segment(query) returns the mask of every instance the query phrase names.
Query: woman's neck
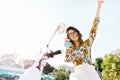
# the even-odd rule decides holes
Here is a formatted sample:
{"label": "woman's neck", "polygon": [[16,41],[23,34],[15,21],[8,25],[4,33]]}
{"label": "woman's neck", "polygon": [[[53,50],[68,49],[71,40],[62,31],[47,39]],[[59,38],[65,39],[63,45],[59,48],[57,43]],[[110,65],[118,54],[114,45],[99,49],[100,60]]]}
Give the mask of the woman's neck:
{"label": "woman's neck", "polygon": [[79,48],[80,46],[80,45],[79,41],[75,41],[74,43],[76,48]]}

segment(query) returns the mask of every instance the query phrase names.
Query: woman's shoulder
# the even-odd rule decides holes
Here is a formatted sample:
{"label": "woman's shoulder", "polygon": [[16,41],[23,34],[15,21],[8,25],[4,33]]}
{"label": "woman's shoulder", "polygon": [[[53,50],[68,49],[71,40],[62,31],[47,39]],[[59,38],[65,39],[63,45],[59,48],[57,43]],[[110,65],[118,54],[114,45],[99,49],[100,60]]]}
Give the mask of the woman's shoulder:
{"label": "woman's shoulder", "polygon": [[89,46],[89,42],[90,43],[89,39],[87,39],[83,41],[82,46]]}

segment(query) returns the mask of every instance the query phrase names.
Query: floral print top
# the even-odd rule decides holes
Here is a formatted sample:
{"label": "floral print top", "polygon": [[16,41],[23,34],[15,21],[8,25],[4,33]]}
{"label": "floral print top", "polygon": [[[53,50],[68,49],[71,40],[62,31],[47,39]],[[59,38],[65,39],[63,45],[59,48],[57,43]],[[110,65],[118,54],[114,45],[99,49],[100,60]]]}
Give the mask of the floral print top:
{"label": "floral print top", "polygon": [[99,22],[99,17],[98,17],[94,19],[92,28],[91,28],[88,39],[87,38],[84,42],[83,40],[82,46],[79,47],[81,48],[74,48],[72,44],[69,48],[66,48],[65,55],[65,61],[67,62],[71,62],[72,61],[74,65],[75,66],[80,65],[84,63],[92,64],[91,63],[91,48],[95,38],[98,24]]}

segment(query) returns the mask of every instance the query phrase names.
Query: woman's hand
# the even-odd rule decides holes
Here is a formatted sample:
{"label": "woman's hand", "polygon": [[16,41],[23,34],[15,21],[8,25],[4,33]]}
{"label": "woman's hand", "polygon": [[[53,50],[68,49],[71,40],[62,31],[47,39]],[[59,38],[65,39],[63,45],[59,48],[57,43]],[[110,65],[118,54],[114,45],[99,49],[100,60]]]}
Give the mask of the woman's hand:
{"label": "woman's hand", "polygon": [[98,7],[101,7],[101,4],[104,3],[104,0],[98,0]]}
{"label": "woman's hand", "polygon": [[104,2],[104,0],[98,0],[98,4],[100,4]]}
{"label": "woman's hand", "polygon": [[100,5],[104,3],[104,0],[98,0],[98,7],[100,7],[102,6]]}
{"label": "woman's hand", "polygon": [[72,44],[70,41],[70,39],[66,38],[64,44],[65,47],[70,48]]}
{"label": "woman's hand", "polygon": [[96,17],[95,15],[96,18],[99,17],[100,13],[101,5],[104,1],[105,0],[98,0],[98,7],[96,13]]}
{"label": "woman's hand", "polygon": [[66,37],[65,42],[69,42],[71,40],[67,38]]}

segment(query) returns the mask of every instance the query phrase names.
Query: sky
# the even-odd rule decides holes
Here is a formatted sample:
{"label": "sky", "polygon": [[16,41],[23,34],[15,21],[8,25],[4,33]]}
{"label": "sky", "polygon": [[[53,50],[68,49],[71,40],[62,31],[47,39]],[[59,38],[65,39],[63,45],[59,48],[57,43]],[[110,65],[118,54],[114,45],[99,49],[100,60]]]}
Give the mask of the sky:
{"label": "sky", "polygon": [[[8,53],[14,53],[18,54],[23,57],[30,58],[36,58],[40,52],[41,48],[45,48],[46,45],[53,34],[56,28],[59,24],[59,23],[64,22],[66,25],[66,27],[70,26],[74,26],[79,29],[83,36],[83,40],[87,39],[89,35],[89,34],[95,14],[97,7],[97,0],[0,0],[0,55],[2,55]],[[96,57],[104,57],[105,54],[109,53],[114,50],[119,49],[120,49],[120,38],[119,33],[120,35],[120,22],[119,24],[120,18],[120,0],[105,0],[102,6],[100,16],[100,22],[98,28],[97,35],[95,39],[94,43],[92,47],[92,56],[93,62]],[[66,36],[65,33],[61,34],[56,33],[49,45],[49,49],[53,50],[54,51],[63,48],[64,40]],[[55,59],[56,61],[57,62],[62,62],[63,60],[63,56],[58,56],[53,60],[52,61],[53,64]]]}

